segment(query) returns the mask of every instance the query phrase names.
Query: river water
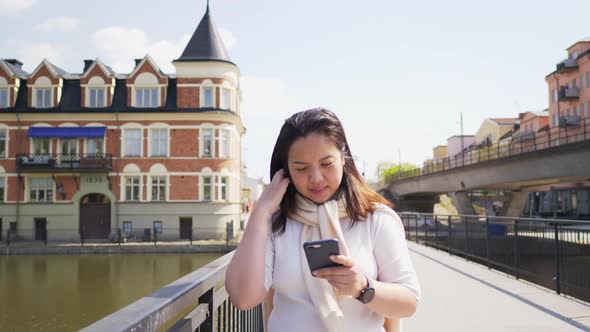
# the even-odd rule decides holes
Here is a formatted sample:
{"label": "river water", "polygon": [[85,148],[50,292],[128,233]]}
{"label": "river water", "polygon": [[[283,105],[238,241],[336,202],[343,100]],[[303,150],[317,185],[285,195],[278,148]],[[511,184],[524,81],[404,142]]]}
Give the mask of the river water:
{"label": "river water", "polygon": [[89,255],[81,256],[59,255],[21,256],[0,256],[0,331],[73,331],[78,330],[127,305],[155,291],[217,258],[223,254],[201,253],[203,254],[144,254],[122,255]]}

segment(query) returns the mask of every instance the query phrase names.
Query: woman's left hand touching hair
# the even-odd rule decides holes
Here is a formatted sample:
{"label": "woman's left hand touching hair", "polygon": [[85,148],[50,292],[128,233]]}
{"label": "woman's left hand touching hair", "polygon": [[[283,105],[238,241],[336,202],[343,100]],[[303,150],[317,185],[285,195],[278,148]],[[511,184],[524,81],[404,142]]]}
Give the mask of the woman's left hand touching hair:
{"label": "woman's left hand touching hair", "polygon": [[320,269],[313,271],[313,275],[319,278],[325,279],[343,295],[349,295],[355,298],[359,298],[361,290],[367,286],[367,280],[363,274],[358,271],[351,257],[340,255],[333,255],[329,257],[333,262],[342,264],[342,266],[331,267]]}

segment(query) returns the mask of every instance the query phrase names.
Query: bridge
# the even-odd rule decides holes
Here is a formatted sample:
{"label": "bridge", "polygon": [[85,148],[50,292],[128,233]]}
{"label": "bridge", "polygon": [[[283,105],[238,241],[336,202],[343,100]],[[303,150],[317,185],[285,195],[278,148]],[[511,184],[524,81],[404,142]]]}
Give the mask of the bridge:
{"label": "bridge", "polygon": [[519,136],[507,141],[501,141],[492,145],[485,145],[458,155],[435,161],[424,168],[402,173],[381,188],[380,193],[398,203],[398,210],[409,211],[431,212],[439,194],[451,193],[459,212],[465,214],[473,214],[471,203],[467,193],[473,191],[511,191],[500,214],[507,216],[519,216],[528,198],[528,194],[536,187],[572,183],[582,187],[590,185],[590,118],[586,118],[574,127],[553,128],[546,131]]}
{"label": "bridge", "polygon": [[[590,257],[590,222],[567,220],[545,220],[493,217],[402,214],[411,257],[421,283],[423,295],[415,315],[402,321],[403,331],[452,331],[461,332],[482,331],[486,332],[517,331],[590,331],[590,284],[587,261]],[[261,305],[248,311],[239,311],[232,305],[224,286],[224,275],[233,253],[229,253],[207,265],[83,329],[84,332],[105,331],[215,331],[264,331]]]}

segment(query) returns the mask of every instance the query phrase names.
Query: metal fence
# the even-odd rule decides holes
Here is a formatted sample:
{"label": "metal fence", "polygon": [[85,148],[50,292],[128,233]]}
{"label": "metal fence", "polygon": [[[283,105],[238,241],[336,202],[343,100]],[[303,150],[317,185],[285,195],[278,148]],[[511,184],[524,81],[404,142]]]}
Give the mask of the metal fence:
{"label": "metal fence", "polygon": [[485,265],[489,268],[498,270],[554,290],[559,294],[565,294],[590,303],[590,221],[554,219],[540,219],[463,215],[444,215],[413,213],[400,213],[408,239]]}
{"label": "metal fence", "polygon": [[208,264],[155,292],[127,306],[83,329],[84,332],[105,331],[178,331],[263,331],[263,317],[261,304],[249,310],[238,310],[232,303],[225,288],[225,274],[233,253],[232,252]]}
{"label": "metal fence", "polygon": [[43,171],[58,171],[60,170],[69,171],[73,169],[88,170],[99,170],[103,171],[112,169],[112,154],[95,153],[91,154],[67,154],[48,153],[44,154],[16,154],[16,168],[18,172],[23,171],[32,171],[36,170]]}
{"label": "metal fence", "polygon": [[495,160],[509,158],[542,150],[550,149],[569,144],[580,142],[586,142],[590,141],[590,117],[580,118],[577,116],[563,117],[559,122],[559,126],[536,132],[526,132],[518,133],[509,140],[503,140],[493,144],[483,142],[476,147],[468,149],[456,155],[428,162],[421,168],[417,168],[409,171],[397,173],[393,178],[385,179],[386,182],[392,182],[400,180],[449,170]]}
{"label": "metal fence", "polygon": [[18,229],[12,228],[5,231],[4,236],[0,236],[0,240],[7,246],[18,246],[41,245],[45,246],[63,244],[78,244],[82,246],[89,244],[98,244],[135,245],[139,244],[148,245],[168,244],[175,243],[192,245],[194,241],[224,241],[227,245],[235,236],[233,221],[226,223],[226,227],[198,227],[185,229],[157,226],[150,228],[141,228],[137,229],[125,228],[116,228],[101,236],[97,237],[97,232],[88,230],[83,228],[70,229],[66,228],[56,229]]}

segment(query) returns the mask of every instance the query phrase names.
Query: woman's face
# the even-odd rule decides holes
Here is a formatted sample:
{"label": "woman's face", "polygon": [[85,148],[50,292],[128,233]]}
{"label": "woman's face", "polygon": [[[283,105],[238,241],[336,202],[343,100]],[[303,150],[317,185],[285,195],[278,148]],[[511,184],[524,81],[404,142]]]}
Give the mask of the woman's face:
{"label": "woman's face", "polygon": [[343,172],[344,160],[337,146],[326,136],[320,133],[311,133],[305,137],[301,137],[294,141],[288,152],[288,166],[291,180],[297,191],[307,198],[317,203],[322,203],[328,200],[338,189],[342,180]]}

